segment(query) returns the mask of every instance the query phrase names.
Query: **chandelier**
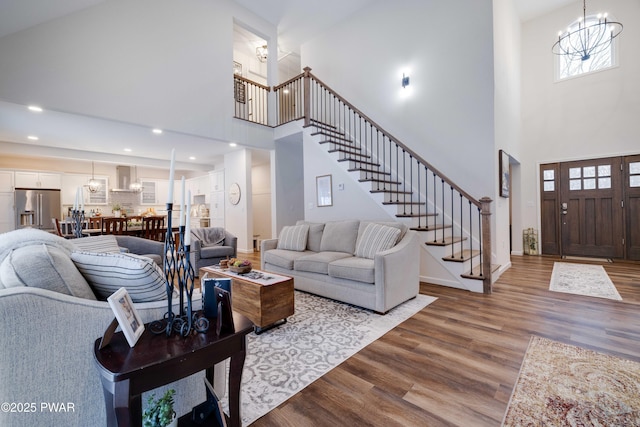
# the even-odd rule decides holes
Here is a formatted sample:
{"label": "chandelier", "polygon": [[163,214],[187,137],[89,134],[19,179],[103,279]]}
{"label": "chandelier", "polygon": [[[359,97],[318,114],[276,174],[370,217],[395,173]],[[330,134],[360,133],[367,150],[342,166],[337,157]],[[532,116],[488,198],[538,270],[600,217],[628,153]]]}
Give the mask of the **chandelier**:
{"label": "chandelier", "polygon": [[623,28],[621,23],[607,20],[607,14],[600,14],[595,17],[591,16],[587,20],[586,9],[586,0],[583,0],[583,15],[565,31],[559,31],[558,40],[551,49],[554,54],[567,56],[570,61],[578,60],[587,61],[593,55],[597,55],[607,49],[608,49],[614,38],[620,34]]}
{"label": "chandelier", "polygon": [[256,48],[256,55],[258,59],[261,63],[266,61],[268,56],[268,52],[267,45],[263,45]]}
{"label": "chandelier", "polygon": [[98,192],[101,186],[101,183],[95,179],[94,174],[94,162],[92,162],[92,176],[88,183],[88,188],[90,193],[94,193]]}

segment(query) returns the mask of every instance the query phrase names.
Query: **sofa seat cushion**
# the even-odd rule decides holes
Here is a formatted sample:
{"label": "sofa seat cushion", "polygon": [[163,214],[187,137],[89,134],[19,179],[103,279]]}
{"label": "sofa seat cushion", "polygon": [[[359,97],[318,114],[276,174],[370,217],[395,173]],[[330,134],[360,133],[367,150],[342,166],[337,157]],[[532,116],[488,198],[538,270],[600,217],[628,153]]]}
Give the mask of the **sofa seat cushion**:
{"label": "sofa seat cushion", "polygon": [[321,243],[321,252],[342,252],[352,255],[354,254],[360,220],[344,220],[342,221],[332,221],[326,223],[322,234]]}
{"label": "sofa seat cushion", "polygon": [[229,246],[210,246],[206,247],[202,247],[200,251],[200,259],[215,258],[224,258],[228,256],[230,257],[234,255],[233,247]]}
{"label": "sofa seat cushion", "polygon": [[64,294],[92,300],[96,298],[88,283],[71,260],[68,253],[63,249],[43,243],[25,246],[12,250],[0,265],[0,275],[5,287],[29,286],[45,289]]}
{"label": "sofa seat cushion", "polygon": [[299,258],[310,254],[311,252],[307,251],[305,252],[301,252],[278,249],[273,249],[271,250],[265,251],[262,255],[264,262],[270,264],[277,266],[284,269],[293,270],[294,266],[294,261]]}
{"label": "sofa seat cushion", "polygon": [[163,272],[157,264],[149,258],[132,254],[110,253],[73,252],[70,257],[90,285],[97,296],[105,300],[122,286],[126,288],[133,302],[145,302],[158,301],[166,299],[166,280]]}
{"label": "sofa seat cushion", "polygon": [[332,277],[352,280],[360,282],[373,284],[375,280],[374,260],[372,259],[356,257],[348,257],[331,262],[328,267],[328,274]]}
{"label": "sofa seat cushion", "polygon": [[329,264],[337,260],[344,258],[350,257],[353,255],[342,252],[336,252],[326,251],[324,252],[314,253],[297,258],[294,262],[294,270],[299,271],[304,271],[323,274],[328,274]]}

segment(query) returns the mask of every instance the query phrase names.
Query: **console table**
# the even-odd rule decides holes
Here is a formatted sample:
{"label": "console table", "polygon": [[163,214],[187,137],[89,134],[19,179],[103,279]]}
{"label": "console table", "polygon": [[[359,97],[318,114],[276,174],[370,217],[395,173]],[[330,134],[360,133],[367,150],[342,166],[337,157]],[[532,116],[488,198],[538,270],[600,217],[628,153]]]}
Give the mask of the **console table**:
{"label": "console table", "polygon": [[[114,334],[108,346],[100,349],[100,339],[96,340],[94,347],[94,357],[99,369],[105,400],[108,427],[140,426],[142,414],[141,405],[141,393],[205,370],[208,380],[213,384],[213,367],[217,363],[231,357],[228,385],[229,401],[229,425],[241,427],[239,398],[241,379],[246,351],[246,335],[253,330],[253,323],[243,315],[233,312],[235,332],[216,335],[215,321],[211,320],[212,324],[207,333],[195,333],[185,338],[175,334],[169,337],[151,333],[146,324],[144,332],[133,349],[129,346],[122,332]],[[179,420],[179,425],[189,425],[191,414],[187,414]]]}

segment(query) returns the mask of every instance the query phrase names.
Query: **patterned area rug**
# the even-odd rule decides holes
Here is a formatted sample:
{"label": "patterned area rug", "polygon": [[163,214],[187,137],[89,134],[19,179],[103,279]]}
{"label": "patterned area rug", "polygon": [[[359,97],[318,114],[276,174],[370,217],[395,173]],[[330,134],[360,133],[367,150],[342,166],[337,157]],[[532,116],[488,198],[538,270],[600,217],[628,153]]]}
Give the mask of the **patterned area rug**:
{"label": "patterned area rug", "polygon": [[[295,394],[366,346],[437,299],[432,297],[421,295],[395,308],[385,315],[380,315],[367,310],[302,292],[295,291],[295,314],[289,318],[286,324],[257,335],[252,333],[248,335],[248,353],[245,360],[241,390],[241,405],[242,425],[247,426]],[[228,403],[226,397],[221,399],[224,409],[228,414]]]}
{"label": "patterned area rug", "polygon": [[553,291],[619,300],[623,300],[603,267],[599,265],[569,263],[555,262],[553,270],[549,289]]}
{"label": "patterned area rug", "polygon": [[534,336],[529,344],[513,394],[503,422],[503,427],[520,426],[640,426],[640,363],[612,356]]}

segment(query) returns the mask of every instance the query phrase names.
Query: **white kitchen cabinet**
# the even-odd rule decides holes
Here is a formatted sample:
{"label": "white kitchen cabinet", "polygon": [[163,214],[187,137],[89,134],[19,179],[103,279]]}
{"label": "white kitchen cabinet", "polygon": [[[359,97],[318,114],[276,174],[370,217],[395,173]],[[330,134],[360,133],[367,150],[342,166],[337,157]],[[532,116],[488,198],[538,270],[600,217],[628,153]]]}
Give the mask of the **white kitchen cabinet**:
{"label": "white kitchen cabinet", "polygon": [[220,170],[218,171],[213,171],[209,172],[210,188],[211,192],[221,191],[225,191],[224,178],[224,170]]}
{"label": "white kitchen cabinet", "polygon": [[[79,187],[83,188],[83,197],[86,190],[82,187],[89,182],[90,177],[86,175],[82,174],[63,174],[62,178],[61,195],[61,204],[64,205],[74,206],[77,189]],[[86,198],[83,202],[87,203]]]}
{"label": "white kitchen cabinet", "polygon": [[0,171],[0,192],[10,192],[14,191],[14,171]]}
{"label": "white kitchen cabinet", "polygon": [[140,203],[143,205],[155,205],[159,204],[158,189],[158,181],[151,179],[141,179],[142,190]]}
{"label": "white kitchen cabinet", "polygon": [[61,189],[62,185],[62,175],[58,173],[38,172],[15,171],[15,188],[31,188],[54,189]]}
{"label": "white kitchen cabinet", "polygon": [[210,179],[209,175],[204,175],[204,176],[188,179],[185,184],[187,190],[191,190],[192,203],[194,203],[193,198],[195,196],[205,196],[205,203],[210,203]]}

